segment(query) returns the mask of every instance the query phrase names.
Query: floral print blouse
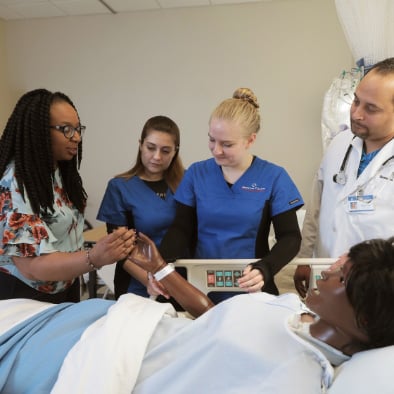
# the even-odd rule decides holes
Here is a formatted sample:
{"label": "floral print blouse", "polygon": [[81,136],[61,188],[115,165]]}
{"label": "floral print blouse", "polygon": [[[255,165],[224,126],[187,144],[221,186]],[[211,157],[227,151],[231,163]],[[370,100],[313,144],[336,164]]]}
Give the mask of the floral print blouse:
{"label": "floral print blouse", "polygon": [[0,271],[13,275],[36,290],[46,293],[58,293],[69,287],[74,281],[45,281],[31,280],[24,277],[13,263],[11,256],[31,257],[56,252],[73,252],[79,250],[83,247],[83,230],[84,220],[83,216],[73,205],[63,190],[60,172],[56,170],[53,183],[55,203],[54,212],[42,213],[38,216],[33,213],[26,191],[24,200],[19,190],[15,176],[15,167],[13,161],[8,166],[0,182]]}

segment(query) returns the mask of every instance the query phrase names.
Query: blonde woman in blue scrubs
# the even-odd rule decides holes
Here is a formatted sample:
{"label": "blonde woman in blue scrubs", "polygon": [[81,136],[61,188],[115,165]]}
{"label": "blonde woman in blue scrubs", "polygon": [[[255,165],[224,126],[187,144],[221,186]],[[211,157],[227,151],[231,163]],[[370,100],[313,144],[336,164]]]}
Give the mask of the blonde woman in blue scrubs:
{"label": "blonde woman in blue scrubs", "polygon": [[[274,275],[296,255],[299,249],[301,238],[296,212],[303,204],[302,198],[293,181],[283,168],[253,155],[249,150],[255,141],[260,127],[259,105],[255,95],[249,88],[240,88],[235,91],[232,98],[223,101],[213,112],[210,118],[208,135],[209,145],[213,158],[192,164],[187,171],[175,195],[178,206],[176,218],[160,245],[160,252],[166,258],[181,258],[183,253],[197,239],[194,257],[200,259],[246,259],[255,258],[259,260],[246,267],[239,281],[239,286],[248,292],[263,291],[278,295],[278,290],[273,279]],[[270,251],[268,241],[271,222],[275,232],[276,243]],[[214,295],[214,302],[220,302],[220,294],[227,298],[232,294],[218,293]]]}
{"label": "blonde woman in blue scrubs", "polygon": [[[171,119],[165,116],[154,116],[146,121],[140,137],[137,157],[134,166],[129,170],[116,176],[109,181],[96,219],[106,222],[108,232],[112,232],[115,228],[122,227],[133,228],[146,234],[158,245],[175,217],[176,205],[173,195],[183,177],[184,169],[179,155],[180,133],[177,124]],[[115,294],[116,299],[125,292],[130,292],[148,297],[146,286],[148,284],[146,272],[133,264],[126,264],[122,261],[117,263],[114,280]]]}

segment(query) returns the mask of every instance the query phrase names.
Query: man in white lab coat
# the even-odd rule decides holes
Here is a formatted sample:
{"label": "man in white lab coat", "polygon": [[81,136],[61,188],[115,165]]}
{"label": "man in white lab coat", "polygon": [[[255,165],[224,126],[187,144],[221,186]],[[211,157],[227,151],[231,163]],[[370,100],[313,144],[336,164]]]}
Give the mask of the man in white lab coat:
{"label": "man in white lab coat", "polygon": [[[339,257],[353,245],[369,238],[385,238],[394,235],[394,58],[388,58],[376,64],[363,78],[358,85],[350,111],[351,123],[351,130],[340,132],[333,140],[328,148],[313,182],[312,195],[305,217],[302,234],[303,239],[298,258],[323,257]],[[294,275],[294,281],[297,291],[304,297],[309,286],[310,266],[298,266]]]}

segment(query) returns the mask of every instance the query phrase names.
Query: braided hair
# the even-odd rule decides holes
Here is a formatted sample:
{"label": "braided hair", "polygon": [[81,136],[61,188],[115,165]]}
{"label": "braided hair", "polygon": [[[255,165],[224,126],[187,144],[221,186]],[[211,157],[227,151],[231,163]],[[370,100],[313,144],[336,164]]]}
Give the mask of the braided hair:
{"label": "braided hair", "polygon": [[[4,174],[6,168],[10,161],[15,160],[15,175],[19,189],[24,199],[27,192],[33,212],[38,215],[42,212],[53,212],[54,200],[53,184],[55,173],[55,164],[53,156],[50,129],[50,109],[52,104],[59,101],[68,103],[77,111],[69,97],[60,92],[51,92],[45,89],[37,89],[26,93],[18,101],[7,123],[0,140],[0,174]],[[82,184],[82,180],[78,171],[82,157],[82,140],[78,147],[78,155],[69,161],[60,161],[58,164],[63,184],[63,188],[69,199],[82,214],[86,205],[87,195]]]}

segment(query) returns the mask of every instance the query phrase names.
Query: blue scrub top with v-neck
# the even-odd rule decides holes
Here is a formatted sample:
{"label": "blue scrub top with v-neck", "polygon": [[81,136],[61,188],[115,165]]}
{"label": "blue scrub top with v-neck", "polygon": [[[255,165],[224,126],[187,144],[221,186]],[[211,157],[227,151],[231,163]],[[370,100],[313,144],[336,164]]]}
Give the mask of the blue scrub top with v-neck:
{"label": "blue scrub top with v-neck", "polygon": [[198,242],[194,258],[204,258],[208,259],[219,258],[249,258],[262,257],[255,255],[256,239],[261,221],[264,208],[266,204],[270,204],[271,217],[303,205],[304,203],[298,190],[291,178],[283,168],[255,156],[253,163],[237,181],[230,188],[225,179],[220,166],[218,166],[213,158],[192,164],[186,172],[184,177],[175,194],[175,199],[181,203],[196,208],[198,225]]}
{"label": "blue scrub top with v-neck", "polygon": [[[165,200],[159,196],[142,180],[137,175],[129,179],[119,178],[114,178],[109,181],[96,219],[118,226],[128,226],[127,216],[131,213],[133,220],[135,229],[142,232],[148,236],[158,245],[174,219],[176,210],[176,204],[173,193],[167,188]],[[144,297],[149,297],[145,286],[133,277],[131,277],[127,291]]]}
{"label": "blue scrub top with v-neck", "polygon": [[129,179],[119,178],[113,178],[109,182],[96,219],[118,226],[127,226],[127,212],[131,213],[133,217],[135,229],[142,232],[148,236],[158,245],[174,219],[176,208],[176,204],[173,194],[168,187],[165,199],[161,198],[138,177],[135,176]]}

